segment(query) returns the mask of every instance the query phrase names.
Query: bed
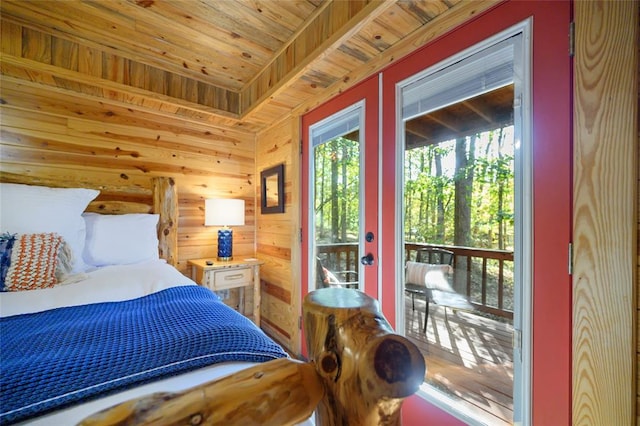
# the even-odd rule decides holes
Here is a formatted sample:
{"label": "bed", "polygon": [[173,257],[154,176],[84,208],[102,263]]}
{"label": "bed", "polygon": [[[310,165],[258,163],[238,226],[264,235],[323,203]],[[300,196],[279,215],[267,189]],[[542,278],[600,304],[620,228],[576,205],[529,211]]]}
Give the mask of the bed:
{"label": "bed", "polygon": [[[310,357],[308,363],[291,359],[286,352],[248,319],[223,304],[214,293],[194,283],[175,269],[177,208],[175,184],[171,179],[157,178],[153,181],[153,208],[132,212],[120,203],[95,203],[98,190],[83,188],[54,188],[5,182],[0,184],[3,269],[0,297],[0,424],[171,424],[175,422],[241,424],[313,424],[314,408],[318,424],[369,418],[364,424],[378,424],[381,416],[398,421],[402,399],[416,391],[424,375],[424,361],[416,348],[392,331],[381,316],[375,301],[356,291],[311,294],[305,301],[305,328]],[[362,357],[351,360],[342,353],[353,344],[363,348]],[[362,399],[361,408],[349,401],[354,397]],[[369,391],[360,389],[364,377]]]}
{"label": "bed", "polygon": [[[1,231],[13,236],[13,268],[4,271],[7,286],[0,295],[0,334],[2,341],[0,423],[9,424],[32,419],[34,424],[75,424],[91,413],[123,400],[114,396],[117,392],[145,384],[145,393],[158,388],[148,383],[162,378],[162,390],[175,390],[200,383],[246,365],[287,357],[286,352],[246,318],[224,305],[211,291],[197,285],[160,257],[158,247],[165,247],[166,253],[175,253],[175,248],[158,238],[159,214],[139,213],[108,215],[84,212],[99,191],[85,188],[51,188],[4,183],[0,191],[2,199]],[[50,238],[52,231],[61,236],[72,259],[62,259],[64,250]],[[172,382],[170,377],[207,367],[207,372],[189,380],[182,376]],[[67,269],[62,273],[44,268],[44,263],[67,263]],[[80,410],[69,410],[82,402],[87,404]],[[106,395],[105,405],[96,400]],[[139,394],[128,392],[126,399]],[[159,204],[171,204],[164,198]],[[160,232],[163,238],[170,233]]]}

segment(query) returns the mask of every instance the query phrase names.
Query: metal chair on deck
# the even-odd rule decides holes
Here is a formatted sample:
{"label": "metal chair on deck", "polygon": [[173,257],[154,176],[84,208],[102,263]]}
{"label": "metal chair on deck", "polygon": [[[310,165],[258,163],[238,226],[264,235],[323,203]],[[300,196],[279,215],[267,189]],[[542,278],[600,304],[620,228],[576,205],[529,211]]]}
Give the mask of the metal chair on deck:
{"label": "metal chair on deck", "polygon": [[324,267],[320,258],[316,256],[316,288],[333,287],[340,287],[358,289],[359,285],[358,274],[356,271],[342,271],[334,272]]}
{"label": "metal chair on deck", "polygon": [[[426,332],[427,321],[429,313],[430,300],[432,300],[434,291],[444,291],[441,284],[427,281],[446,280],[444,272],[452,269],[454,257],[454,253],[448,250],[437,248],[423,248],[416,251],[416,262],[407,262],[407,270],[405,286],[405,292],[411,295],[412,301],[412,309],[415,310],[415,295],[424,296],[426,304],[425,307],[423,332]],[[433,268],[428,265],[440,265],[448,266],[448,268]],[[416,271],[410,271],[409,268],[417,266]],[[426,265],[412,265],[415,263],[421,263]],[[433,274],[430,278],[429,274]]]}

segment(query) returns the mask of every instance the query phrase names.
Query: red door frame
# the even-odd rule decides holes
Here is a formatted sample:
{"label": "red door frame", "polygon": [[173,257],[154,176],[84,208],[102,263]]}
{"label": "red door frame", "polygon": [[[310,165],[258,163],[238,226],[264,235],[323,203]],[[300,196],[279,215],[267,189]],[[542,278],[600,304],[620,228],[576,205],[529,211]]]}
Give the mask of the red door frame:
{"label": "red door frame", "polygon": [[[364,281],[365,293],[374,298],[378,299],[378,224],[378,210],[379,128],[379,91],[378,76],[374,75],[323,105],[306,114],[302,118],[302,139],[301,180],[302,184],[301,209],[302,214],[301,223],[303,231],[301,263],[301,269],[302,284],[301,294],[302,300],[308,293],[309,260],[308,255],[309,243],[306,233],[309,228],[308,213],[310,209],[307,188],[309,188],[309,153],[311,149],[309,138],[309,127],[325,118],[364,99],[364,133],[365,139],[361,138],[361,146],[364,150],[364,159],[367,183],[364,189],[365,193],[361,197],[361,202],[366,202],[364,225],[360,232],[373,231],[375,236],[373,241],[365,243],[365,252],[373,254],[375,265],[364,268],[365,274]],[[306,341],[301,333],[302,353],[306,355]]]}
{"label": "red door frame", "polygon": [[[533,238],[532,341],[532,418],[535,425],[571,425],[571,280],[567,270],[568,258],[568,246],[571,240],[571,184],[572,180],[571,105],[571,63],[567,48],[567,37],[572,8],[569,1],[545,2],[507,1],[482,14],[393,64],[383,71],[383,106],[382,207],[382,282],[390,285],[382,284],[383,308],[388,318],[394,318],[396,291],[394,285],[399,259],[395,259],[393,243],[385,244],[384,239],[394,236],[395,226],[396,148],[396,117],[395,113],[396,83],[512,26],[533,16],[532,39],[532,74],[533,206]],[[420,398],[413,395],[403,409],[403,418],[406,425],[424,425],[428,418],[437,420],[437,424],[461,424],[461,422]]]}

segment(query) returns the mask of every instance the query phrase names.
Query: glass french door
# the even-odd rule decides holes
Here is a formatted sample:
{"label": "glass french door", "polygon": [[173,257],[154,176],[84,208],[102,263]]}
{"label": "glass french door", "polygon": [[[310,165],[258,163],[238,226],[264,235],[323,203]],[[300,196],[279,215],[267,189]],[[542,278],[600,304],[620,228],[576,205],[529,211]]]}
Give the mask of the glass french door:
{"label": "glass french door", "polygon": [[[461,412],[467,421],[496,425],[511,424],[523,420],[523,359],[522,334],[530,335],[523,327],[530,313],[523,310],[523,301],[531,298],[530,273],[524,270],[524,259],[531,245],[530,200],[522,195],[530,188],[530,143],[523,138],[522,104],[528,102],[523,62],[527,55],[523,41],[524,27],[480,44],[472,52],[459,55],[399,83],[399,137],[403,162],[403,228],[408,297],[398,299],[399,324],[404,325],[404,333],[424,349],[425,360],[431,368],[425,379],[427,397],[444,394],[449,408]],[[435,259],[421,260],[420,252],[433,249],[452,254],[447,265],[428,265],[442,274],[411,279],[411,268],[423,268],[422,263],[442,263]],[[427,288],[426,298],[410,293],[416,284]],[[468,382],[476,386],[470,391]]]}
{"label": "glass french door", "polygon": [[303,117],[303,177],[302,224],[303,272],[307,285],[303,287],[302,296],[313,290],[329,287],[341,287],[364,291],[374,298],[378,297],[378,218],[378,144],[376,82],[374,78],[338,99],[332,110],[320,108]]}
{"label": "glass french door", "polygon": [[309,255],[312,263],[316,262],[315,268],[311,268],[310,288],[341,287],[360,289],[362,284],[363,268],[368,262],[373,263],[374,259],[364,256],[364,263],[359,262],[360,254],[364,252],[364,241],[361,237],[363,221],[362,197],[363,175],[363,159],[364,150],[361,143],[364,105],[360,102],[310,127],[310,195],[313,207],[310,211],[309,227],[310,237]]}

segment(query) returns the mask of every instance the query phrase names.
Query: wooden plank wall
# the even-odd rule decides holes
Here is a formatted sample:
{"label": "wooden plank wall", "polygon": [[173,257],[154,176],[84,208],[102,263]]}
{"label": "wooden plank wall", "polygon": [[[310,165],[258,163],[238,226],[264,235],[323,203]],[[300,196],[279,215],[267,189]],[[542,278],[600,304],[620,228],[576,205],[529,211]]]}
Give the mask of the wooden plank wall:
{"label": "wooden plank wall", "polygon": [[[91,183],[117,186],[133,185],[150,190],[150,176],[169,176],[175,179],[178,189],[179,203],[178,266],[184,273],[187,259],[216,256],[217,229],[204,227],[204,199],[211,197],[244,198],[246,205],[246,226],[234,228],[234,254],[254,255],[255,207],[254,186],[254,135],[235,133],[177,119],[173,120],[89,99],[74,99],[40,90],[12,87],[4,83],[2,97],[5,103],[2,107],[2,131],[0,135],[2,157],[0,168],[5,172],[35,176],[52,180],[70,181],[80,185]],[[84,111],[80,116],[69,110],[69,105],[74,105]],[[109,199],[110,194],[103,194],[101,199]]]}
{"label": "wooden plank wall", "polygon": [[638,332],[634,293],[637,289],[637,238],[638,104],[638,2],[575,2],[576,42],[575,57],[574,174],[573,373],[573,425],[631,425],[637,421],[636,407],[639,403],[636,387],[637,382],[638,348],[634,341]]}
{"label": "wooden plank wall", "polygon": [[[300,354],[300,333],[298,319],[300,315],[300,245],[299,234],[300,230],[299,193],[299,154],[300,146],[298,119],[287,117],[283,120],[257,135],[256,164],[256,174],[258,181],[256,188],[257,208],[256,213],[257,237],[257,249],[258,257],[265,262],[261,274],[262,296],[262,328],[290,349],[294,354]],[[260,172],[280,164],[284,164],[285,213],[267,214],[260,214],[261,193]]]}
{"label": "wooden plank wall", "polygon": [[[234,255],[255,255],[255,134],[224,127],[145,107],[97,96],[81,91],[65,90],[38,83],[32,72],[24,78],[2,75],[2,126],[0,137],[1,160],[0,167],[3,172],[27,175],[48,180],[72,182],[76,184],[141,187],[141,196],[151,197],[151,177],[160,176],[173,177],[178,187],[179,207],[178,268],[186,273],[186,259],[215,256],[217,252],[216,228],[204,227],[204,199],[211,197],[244,198],[246,205],[246,225],[234,228]],[[66,44],[43,42],[36,32],[25,31],[14,37],[3,37],[1,45],[2,53],[31,52],[30,57],[55,58],[66,56],[58,50],[67,50]],[[98,75],[103,71],[104,63],[101,56],[78,50],[75,55],[88,73]],[[101,194],[102,199],[107,200],[113,194]]]}

